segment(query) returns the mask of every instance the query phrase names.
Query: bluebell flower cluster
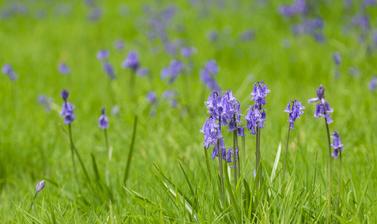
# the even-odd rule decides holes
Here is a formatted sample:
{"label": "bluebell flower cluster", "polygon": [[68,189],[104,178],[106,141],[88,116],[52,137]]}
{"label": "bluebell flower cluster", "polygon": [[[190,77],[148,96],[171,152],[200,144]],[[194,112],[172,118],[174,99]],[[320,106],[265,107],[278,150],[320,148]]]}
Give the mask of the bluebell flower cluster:
{"label": "bluebell flower cluster", "polygon": [[75,119],[74,110],[74,105],[68,102],[69,93],[67,90],[63,90],[61,94],[62,98],[64,101],[63,106],[62,104],[61,116],[63,117],[64,121],[64,123],[68,125],[72,123]]}
{"label": "bluebell flower cluster", "polygon": [[266,97],[267,95],[270,91],[264,83],[265,82],[258,82],[254,84],[253,90],[251,94],[251,98],[254,102],[254,105],[250,106],[247,113],[245,118],[247,122],[247,128],[250,130],[251,134],[255,135],[257,133],[257,129],[263,128],[266,117],[266,113],[264,109],[264,105],[266,104]]}
{"label": "bluebell flower cluster", "polygon": [[108,117],[107,117],[105,112],[105,108],[102,108],[101,113],[101,114],[98,120],[99,128],[104,129],[108,129],[109,125],[109,121]]}
{"label": "bluebell flower cluster", "polygon": [[301,102],[300,102],[296,100],[291,101],[293,102],[289,102],[285,110],[289,115],[289,119],[290,129],[292,129],[294,128],[294,124],[295,120],[299,118],[304,112],[304,108],[305,109]]}
{"label": "bluebell flower cluster", "polygon": [[334,158],[338,158],[339,155],[342,151],[343,153],[343,144],[342,144],[340,136],[338,132],[336,131],[334,131],[332,135],[332,142],[331,147],[333,148],[333,152],[332,155]]}
{"label": "bluebell flower cluster", "polygon": [[10,64],[6,64],[4,65],[3,65],[2,69],[2,73],[5,75],[7,75],[9,79],[13,81],[17,79],[16,73],[14,71],[11,65]]}
{"label": "bluebell flower cluster", "polygon": [[109,62],[108,60],[109,56],[109,52],[106,50],[100,50],[97,54],[97,58],[102,64],[103,69],[105,73],[106,73],[111,80],[113,80],[117,77],[115,77],[115,73],[113,67]]}
{"label": "bluebell flower cluster", "polygon": [[216,76],[218,72],[218,68],[217,63],[213,60],[209,60],[211,61],[208,61],[204,68],[200,71],[200,75],[201,79],[208,88],[212,91],[220,92],[221,91],[220,88],[215,79],[215,75]]}
{"label": "bluebell flower cluster", "polygon": [[316,90],[317,96],[316,98],[309,99],[309,103],[312,103],[317,102],[316,107],[314,115],[317,119],[318,118],[322,117],[326,119],[327,124],[329,124],[333,121],[330,115],[333,111],[329,104],[325,99],[325,90],[323,86],[321,84],[317,91]]}
{"label": "bluebell flower cluster", "polygon": [[174,82],[179,75],[183,72],[184,65],[181,61],[177,60],[172,60],[169,66],[163,69],[161,73],[161,78],[164,79],[168,79],[168,81],[170,84]]}

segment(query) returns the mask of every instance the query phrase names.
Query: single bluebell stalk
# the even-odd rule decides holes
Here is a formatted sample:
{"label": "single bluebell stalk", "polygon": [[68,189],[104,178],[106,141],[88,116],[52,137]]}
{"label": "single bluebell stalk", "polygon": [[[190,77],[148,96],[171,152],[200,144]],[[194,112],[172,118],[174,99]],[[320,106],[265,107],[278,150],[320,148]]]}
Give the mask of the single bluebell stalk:
{"label": "single bluebell stalk", "polygon": [[294,128],[294,123],[304,112],[304,106],[302,106],[301,102],[297,101],[298,100],[294,100],[290,102],[289,102],[285,110],[288,114],[288,119],[289,123],[287,135],[286,148],[285,155],[283,173],[285,177],[287,163],[288,157],[288,151],[290,135],[290,131]]}
{"label": "single bluebell stalk", "polygon": [[220,92],[221,91],[220,88],[215,79],[216,74],[217,76],[218,71],[218,67],[215,61],[213,60],[210,61],[209,60],[203,69],[200,72],[201,79],[208,88],[212,91],[216,92]]}
{"label": "single bluebell stalk", "polygon": [[261,182],[261,166],[260,159],[261,161],[260,146],[260,134],[261,130],[264,126],[264,123],[266,118],[266,114],[264,108],[265,103],[266,105],[266,97],[270,91],[264,83],[265,82],[258,82],[254,84],[252,93],[251,94],[251,98],[254,102],[254,105],[250,107],[245,118],[247,122],[247,128],[250,130],[251,134],[256,135],[256,184],[259,189]]}
{"label": "single bluebell stalk", "polygon": [[58,71],[63,75],[66,75],[70,73],[70,69],[67,64],[63,63],[60,63],[58,67]]}
{"label": "single bluebell stalk", "polygon": [[168,67],[164,68],[161,73],[161,78],[164,79],[168,79],[169,84],[172,84],[176,79],[183,71],[184,65],[181,61],[177,60],[173,60]]}
{"label": "single bluebell stalk", "polygon": [[44,189],[45,185],[45,181],[43,180],[40,181],[36,184],[34,197],[33,198],[31,202],[31,204],[29,208],[29,211],[31,211],[31,209],[32,209],[36,198],[39,192],[40,192]]}
{"label": "single bluebell stalk", "polygon": [[329,223],[331,220],[331,216],[332,204],[331,205],[332,197],[332,161],[331,143],[329,125],[332,121],[330,115],[333,111],[330,107],[330,105],[326,102],[325,97],[325,91],[324,86],[320,85],[316,92],[317,96],[316,98],[309,99],[309,103],[316,102],[317,102],[316,108],[314,116],[317,118],[322,117],[324,118],[327,136],[328,146],[329,159],[328,162],[328,180],[329,184],[328,197],[328,205],[329,213],[328,219]]}
{"label": "single bluebell stalk", "polygon": [[[98,120],[98,122],[99,128],[103,130],[104,134],[105,144],[106,150],[108,154],[108,164],[111,160],[111,150],[109,144],[107,129],[109,128],[109,120],[106,114],[106,112],[104,106],[101,110],[101,114]],[[110,180],[110,175],[108,167],[110,165],[107,165],[105,172],[106,176],[106,180],[108,184]]]}
{"label": "single bluebell stalk", "polygon": [[2,72],[5,76],[6,74],[10,80],[13,81],[17,79],[16,73],[14,71],[11,65],[9,64],[5,64],[5,66],[4,64],[2,68]]}

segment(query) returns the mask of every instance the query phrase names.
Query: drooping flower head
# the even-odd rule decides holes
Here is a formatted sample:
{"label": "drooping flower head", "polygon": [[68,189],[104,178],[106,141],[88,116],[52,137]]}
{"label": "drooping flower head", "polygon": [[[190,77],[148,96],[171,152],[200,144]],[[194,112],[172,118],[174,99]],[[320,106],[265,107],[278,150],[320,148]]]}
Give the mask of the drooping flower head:
{"label": "drooping flower head", "polygon": [[332,155],[334,158],[338,158],[340,152],[341,153],[343,150],[343,144],[341,143],[341,139],[339,133],[335,131],[334,131],[332,135],[332,143],[331,145],[334,151],[333,151]]}
{"label": "drooping flower head", "polygon": [[204,136],[204,146],[207,150],[211,145],[216,146],[217,142],[217,140],[221,138],[221,133],[220,129],[219,124],[216,118],[210,116],[205,122],[201,130]]}
{"label": "drooping flower head", "polygon": [[61,115],[64,119],[64,123],[66,124],[70,124],[74,121],[75,117],[74,112],[74,106],[70,103],[68,101],[69,93],[67,90],[63,90],[61,94],[62,98],[64,101],[61,112]]}
{"label": "drooping flower head", "polygon": [[224,93],[224,94],[221,98],[220,104],[221,104],[223,116],[222,117],[223,122],[228,125],[229,129],[229,131],[234,131],[238,128],[240,121],[241,114],[240,113],[240,104],[236,98],[233,95],[231,91],[228,91]]}
{"label": "drooping flower head", "polygon": [[251,134],[255,135],[257,131],[257,128],[263,128],[266,117],[266,113],[265,113],[264,109],[260,109],[259,105],[255,104],[256,105],[250,106],[250,107],[245,118],[247,122],[247,128],[250,130]]}
{"label": "drooping flower head", "polygon": [[13,69],[11,65],[9,64],[5,64],[4,66],[3,64],[2,71],[3,74],[8,76],[11,81],[12,81],[16,80],[17,76],[16,78],[16,74]]}
{"label": "drooping flower head", "polygon": [[108,117],[107,117],[105,112],[105,108],[102,108],[101,113],[101,114],[98,120],[99,128],[103,129],[107,129],[109,126],[109,122]]}
{"label": "drooping flower head", "polygon": [[309,99],[309,103],[317,102],[315,111],[314,116],[317,118],[322,117],[326,119],[327,124],[333,123],[331,118],[330,115],[333,111],[329,104],[325,99],[325,90],[323,86],[321,84],[317,91],[316,91],[317,97],[315,98]]}
{"label": "drooping flower head", "polygon": [[218,68],[217,63],[213,60],[209,60],[211,61],[208,61],[204,68],[200,71],[201,80],[207,85],[207,87],[213,91],[215,91],[220,92],[220,88],[215,79],[215,77],[217,74],[219,69]]}
{"label": "drooping flower head", "polygon": [[41,181],[37,183],[35,189],[36,193],[38,193],[44,189],[45,185],[45,181],[43,180],[41,180]]}
{"label": "drooping flower head", "polygon": [[209,115],[217,119],[219,119],[222,113],[223,113],[223,109],[221,105],[221,97],[219,93],[215,91],[213,92],[212,92],[205,103],[206,106],[208,111]]}
{"label": "drooping flower head", "polygon": [[264,83],[265,82],[258,82],[254,84],[253,90],[251,94],[252,100],[258,105],[265,105],[266,103],[266,97],[267,95],[270,91]]}
{"label": "drooping flower head", "polygon": [[140,65],[138,54],[135,52],[133,51],[129,53],[127,57],[123,62],[122,66],[125,68],[129,68],[130,69],[134,72],[136,72],[138,69]]}
{"label": "drooping flower head", "polygon": [[170,84],[174,82],[175,80],[183,71],[184,66],[182,62],[178,60],[173,60],[168,67],[164,68],[161,73],[161,78],[164,79],[168,79]]}
{"label": "drooping flower head", "polygon": [[294,128],[294,124],[295,120],[299,118],[304,112],[304,106],[302,106],[301,102],[300,102],[296,100],[291,101],[293,102],[289,102],[285,110],[289,115],[290,130]]}

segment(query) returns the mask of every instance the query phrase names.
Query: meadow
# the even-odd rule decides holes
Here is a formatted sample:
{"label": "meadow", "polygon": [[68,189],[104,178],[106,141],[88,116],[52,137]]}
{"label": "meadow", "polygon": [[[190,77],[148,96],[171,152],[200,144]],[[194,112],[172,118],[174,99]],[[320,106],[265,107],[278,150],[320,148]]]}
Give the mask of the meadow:
{"label": "meadow", "polygon": [[[326,0],[275,0],[233,1],[223,0],[87,1],[2,0],[0,4],[0,115],[0,223],[377,223],[377,169],[376,164],[377,128],[377,2],[373,0],[334,1]],[[340,135],[341,144],[334,135],[334,130]],[[303,107],[293,107],[300,101]]]}

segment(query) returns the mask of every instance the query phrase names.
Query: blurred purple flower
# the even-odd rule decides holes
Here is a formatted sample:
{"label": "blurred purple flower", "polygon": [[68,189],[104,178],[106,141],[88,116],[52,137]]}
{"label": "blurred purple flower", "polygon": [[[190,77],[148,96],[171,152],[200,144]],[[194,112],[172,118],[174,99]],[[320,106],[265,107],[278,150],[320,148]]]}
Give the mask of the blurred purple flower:
{"label": "blurred purple flower", "polygon": [[268,94],[270,91],[267,87],[267,85],[262,81],[254,84],[252,94],[251,92],[251,97],[254,102],[258,105],[264,105],[266,104],[266,100],[265,99]]}
{"label": "blurred purple flower", "polygon": [[229,131],[234,131],[238,129],[240,121],[241,116],[240,105],[239,101],[234,97],[231,91],[228,91],[224,93],[224,94],[221,98],[220,104],[222,113],[222,122],[227,125],[228,125],[229,129]]}
{"label": "blurred purple flower", "polygon": [[283,5],[279,7],[279,11],[281,15],[288,17],[291,17],[296,15],[303,14],[305,13],[307,8],[305,0],[296,0],[290,5]]}
{"label": "blurred purple flower", "polygon": [[51,110],[52,100],[52,99],[47,97],[43,95],[39,95],[41,96],[38,96],[38,103],[42,105],[45,109],[47,112]]}
{"label": "blurred purple flower", "polygon": [[218,71],[218,67],[215,61],[213,60],[209,60],[211,61],[208,61],[204,68],[200,71],[201,80],[207,85],[207,87],[213,91],[220,92],[220,88],[214,78],[217,75]]}
{"label": "blurred purple flower", "polygon": [[211,116],[206,120],[201,130],[204,136],[204,146],[207,150],[211,145],[216,146],[217,142],[217,140],[221,138],[221,133],[217,119]]}
{"label": "blurred purple flower", "polygon": [[64,63],[60,63],[58,67],[58,71],[62,74],[65,75],[70,73],[70,70],[68,66]]}
{"label": "blurred purple flower", "polygon": [[377,88],[377,76],[373,76],[369,84],[369,88],[371,91],[375,91]]}
{"label": "blurred purple flower", "polygon": [[114,47],[118,50],[120,50],[124,49],[124,42],[121,40],[117,40],[114,45],[116,46]]}
{"label": "blurred purple flower", "polygon": [[249,41],[253,39],[254,39],[255,35],[255,32],[251,30],[247,30],[240,34],[240,37],[239,37],[241,41]]}
{"label": "blurred purple flower", "polygon": [[109,126],[109,122],[108,117],[107,117],[105,112],[105,108],[102,108],[101,113],[101,114],[98,120],[99,128],[103,129],[107,129]]}
{"label": "blurred purple flower", "polygon": [[297,101],[298,100],[293,100],[293,101],[288,103],[287,107],[285,110],[289,115],[290,130],[294,128],[294,124],[295,120],[299,118],[304,112],[304,106],[302,106],[301,102]]}
{"label": "blurred purple flower", "polygon": [[91,9],[88,16],[88,19],[92,21],[97,21],[101,18],[102,14],[102,10],[100,8],[96,7],[95,7]]}
{"label": "blurred purple flower", "polygon": [[114,80],[115,78],[115,73],[113,68],[111,64],[107,62],[104,62],[103,65],[103,69],[107,75],[108,75],[111,80]]}
{"label": "blurred purple flower", "polygon": [[5,75],[7,75],[9,79],[13,81],[17,79],[16,74],[13,69],[11,65],[10,64],[6,64],[4,65],[3,65],[2,69],[2,73]]}
{"label": "blurred purple flower", "polygon": [[123,61],[123,65],[122,63],[123,68],[128,68],[135,72],[137,71],[140,65],[139,58],[137,53],[133,51],[131,51],[128,55],[126,59]]}
{"label": "blurred purple flower", "polygon": [[337,52],[336,51],[333,55],[333,59],[335,64],[338,65],[340,65],[341,61],[341,57],[339,53]]}
{"label": "blurred purple flower", "polygon": [[352,24],[356,26],[365,31],[369,29],[370,25],[369,17],[366,15],[357,15],[352,18]]}
{"label": "blurred purple flower", "polygon": [[263,108],[261,108],[261,105],[260,105],[254,104],[256,105],[250,106],[250,107],[245,118],[247,122],[247,128],[250,130],[251,134],[255,135],[257,130],[257,128],[262,128],[264,127],[264,123],[266,118],[266,114]]}
{"label": "blurred purple flower", "polygon": [[146,68],[139,68],[136,73],[138,75],[142,77],[144,77],[148,75],[149,74],[149,70]]}
{"label": "blurred purple flower", "polygon": [[161,78],[164,79],[168,79],[168,81],[170,84],[174,82],[177,77],[183,72],[183,68],[184,66],[182,62],[177,60],[172,60],[169,66],[169,67],[164,68],[161,73]]}
{"label": "blurred purple flower", "polygon": [[162,96],[163,98],[164,99],[169,102],[172,107],[175,108],[177,106],[176,93],[176,92],[170,90],[166,90],[168,91],[163,92]]}
{"label": "blurred purple flower", "polygon": [[97,59],[101,61],[107,60],[109,56],[109,51],[107,50],[100,50],[97,54]]}
{"label": "blurred purple flower", "polygon": [[196,51],[196,49],[192,47],[185,47],[181,48],[181,54],[182,56],[188,58],[186,57],[191,57]]}
{"label": "blurred purple flower", "polygon": [[215,31],[211,31],[208,35],[208,39],[212,42],[216,42],[218,39],[218,33]]}
{"label": "blurred purple flower", "polygon": [[155,92],[151,91],[150,92],[149,91],[147,95],[147,99],[151,104],[155,104],[157,101],[157,96]]}

